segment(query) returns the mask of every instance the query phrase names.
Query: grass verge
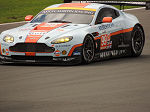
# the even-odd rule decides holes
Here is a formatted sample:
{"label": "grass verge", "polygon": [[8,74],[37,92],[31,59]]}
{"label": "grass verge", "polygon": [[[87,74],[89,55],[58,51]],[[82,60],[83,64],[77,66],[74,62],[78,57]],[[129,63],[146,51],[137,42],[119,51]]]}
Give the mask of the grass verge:
{"label": "grass verge", "polygon": [[30,15],[35,15],[40,11],[46,7],[53,4],[61,3],[63,1],[61,0],[0,0],[0,23],[1,23],[13,22],[24,21],[24,17],[27,15],[32,14]]}
{"label": "grass verge", "polygon": [[[24,21],[25,16],[30,14],[35,16],[36,14],[46,7],[51,5],[53,4],[62,3],[63,0],[0,0],[0,23],[16,22],[20,21]],[[132,6],[125,6],[125,9],[133,8],[137,8],[138,7]],[[119,10],[119,6],[114,6],[117,7]]]}

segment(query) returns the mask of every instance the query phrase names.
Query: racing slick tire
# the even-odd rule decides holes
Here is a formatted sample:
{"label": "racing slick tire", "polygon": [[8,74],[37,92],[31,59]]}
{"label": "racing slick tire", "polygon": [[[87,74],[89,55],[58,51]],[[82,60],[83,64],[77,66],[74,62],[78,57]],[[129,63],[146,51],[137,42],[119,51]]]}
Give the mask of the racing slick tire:
{"label": "racing slick tire", "polygon": [[133,57],[137,57],[141,55],[141,53],[142,53],[145,42],[145,38],[143,30],[139,25],[136,25],[133,30],[132,33],[132,39],[131,43],[132,41],[131,46],[131,54]]}
{"label": "racing slick tire", "polygon": [[83,49],[82,54],[83,58],[82,62],[86,64],[90,63],[94,60],[95,52],[95,46],[93,38],[89,35],[88,35],[84,38],[83,45]]}
{"label": "racing slick tire", "polygon": [[0,65],[3,65],[4,63],[0,58]]}

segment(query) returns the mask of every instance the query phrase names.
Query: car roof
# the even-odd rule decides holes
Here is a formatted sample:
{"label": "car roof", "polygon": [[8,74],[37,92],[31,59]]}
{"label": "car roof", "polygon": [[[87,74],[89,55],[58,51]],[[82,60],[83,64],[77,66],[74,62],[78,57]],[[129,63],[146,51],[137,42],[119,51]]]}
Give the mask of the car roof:
{"label": "car roof", "polygon": [[90,9],[94,9],[95,11],[101,7],[105,5],[104,4],[92,3],[65,3],[61,4],[58,4],[52,5],[44,9],[45,10],[52,9],[53,8],[57,8],[61,9],[62,7],[62,9],[67,8],[81,8]]}

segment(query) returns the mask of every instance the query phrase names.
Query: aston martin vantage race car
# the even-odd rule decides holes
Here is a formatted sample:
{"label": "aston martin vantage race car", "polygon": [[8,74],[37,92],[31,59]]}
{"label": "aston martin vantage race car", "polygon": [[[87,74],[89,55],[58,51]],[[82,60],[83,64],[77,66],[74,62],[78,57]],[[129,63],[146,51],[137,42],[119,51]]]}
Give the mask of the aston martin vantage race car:
{"label": "aston martin vantage race car", "polygon": [[38,15],[34,17],[31,15],[26,16],[25,19],[28,23],[22,26],[2,32],[0,36],[0,59],[2,63],[11,62],[30,62],[34,63],[38,62],[51,63],[59,62],[66,63],[79,63],[83,62],[85,63],[89,63],[95,60],[99,60],[106,59],[114,57],[128,56],[132,56],[136,57],[141,55],[144,46],[145,38],[144,31],[142,26],[134,15],[129,14],[119,10],[112,6],[103,4],[89,3],[67,3],[63,4],[58,4],[50,6],[41,11]]}

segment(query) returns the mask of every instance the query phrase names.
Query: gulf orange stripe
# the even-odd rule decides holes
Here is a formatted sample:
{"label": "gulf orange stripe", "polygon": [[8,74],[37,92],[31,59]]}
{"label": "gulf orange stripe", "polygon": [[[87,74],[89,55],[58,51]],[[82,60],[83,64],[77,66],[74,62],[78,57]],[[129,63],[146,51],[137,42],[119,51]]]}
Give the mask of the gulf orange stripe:
{"label": "gulf orange stripe", "polygon": [[[117,35],[122,33],[131,32],[133,30],[133,26],[132,28],[122,30],[115,32],[111,33],[110,36],[112,36]],[[93,40],[101,39],[101,35],[100,37],[97,37]]]}
{"label": "gulf orange stripe", "polygon": [[78,45],[74,45],[71,49],[68,55],[69,56],[71,56],[75,48],[82,46],[84,44],[76,44]]}
{"label": "gulf orange stripe", "polygon": [[91,3],[65,3],[67,4],[63,4],[58,7],[76,7],[83,8],[90,4]]}
{"label": "gulf orange stripe", "polygon": [[133,30],[133,28],[131,28],[122,30],[112,33],[111,32],[111,36],[116,35],[123,33],[129,32]]}

